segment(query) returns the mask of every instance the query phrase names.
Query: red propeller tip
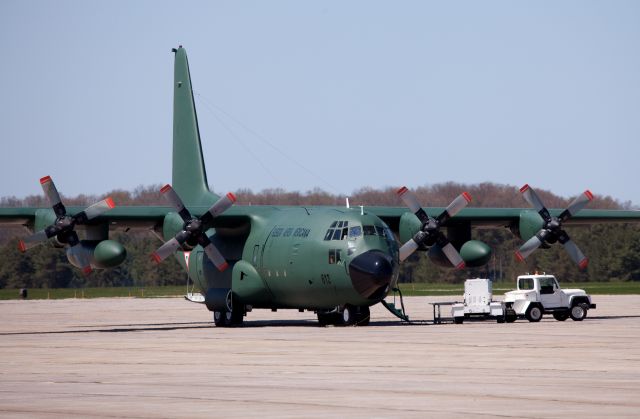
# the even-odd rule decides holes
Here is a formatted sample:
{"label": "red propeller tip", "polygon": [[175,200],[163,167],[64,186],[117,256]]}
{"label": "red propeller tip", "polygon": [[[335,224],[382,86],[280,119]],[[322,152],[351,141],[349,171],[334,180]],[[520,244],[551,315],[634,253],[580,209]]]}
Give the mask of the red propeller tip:
{"label": "red propeller tip", "polygon": [[397,190],[397,195],[402,195],[408,191],[408,188],[405,186],[401,187],[401,188]]}
{"label": "red propeller tip", "polygon": [[465,269],[466,265],[464,261],[460,263],[456,266],[456,269],[459,270]]}
{"label": "red propeller tip", "polygon": [[583,270],[588,266],[588,258],[584,258],[579,264],[579,267],[582,271]]}
{"label": "red propeller tip", "polygon": [[219,266],[218,269],[220,272],[224,272],[229,266],[227,262],[225,262],[225,263]]}
{"label": "red propeller tip", "polygon": [[18,250],[23,253],[26,252],[26,246],[25,244],[21,239],[18,243]]}
{"label": "red propeller tip", "polygon": [[520,252],[518,251],[516,251],[515,254],[516,259],[520,262],[524,262],[524,258]]}
{"label": "red propeller tip", "polygon": [[237,200],[236,196],[232,193],[230,192],[225,196],[233,203],[235,203]]}
{"label": "red propeller tip", "polygon": [[105,200],[107,205],[107,206],[111,209],[115,207],[116,206],[112,198],[110,197],[109,197]]}
{"label": "red propeller tip", "polygon": [[530,185],[526,184],[520,188],[520,192],[523,193],[528,189],[529,189],[529,186]]}
{"label": "red propeller tip", "polygon": [[156,253],[154,252],[151,256],[153,260],[154,261],[159,264],[162,260],[160,256]]}
{"label": "red propeller tip", "polygon": [[472,200],[472,199],[471,195],[467,192],[463,192],[462,194],[465,199],[468,202],[466,203],[470,203]]}
{"label": "red propeller tip", "polygon": [[161,193],[165,193],[169,190],[171,189],[171,185],[167,184],[166,185],[162,187],[160,191]]}
{"label": "red propeller tip", "polygon": [[594,196],[590,190],[586,190],[584,193],[585,195],[590,201],[594,199]]}
{"label": "red propeller tip", "polygon": [[92,273],[93,268],[92,270],[91,266],[87,266],[83,268],[82,271],[85,276],[87,276]]}
{"label": "red propeller tip", "polygon": [[40,183],[43,184],[51,181],[51,177],[49,176],[45,176],[40,179]]}

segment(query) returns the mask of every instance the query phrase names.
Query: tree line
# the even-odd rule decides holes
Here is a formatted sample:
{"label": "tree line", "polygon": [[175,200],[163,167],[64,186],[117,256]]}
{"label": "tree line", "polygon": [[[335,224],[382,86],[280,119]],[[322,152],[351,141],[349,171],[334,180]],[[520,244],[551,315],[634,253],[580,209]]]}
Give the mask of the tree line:
{"label": "tree line", "polygon": [[[589,226],[567,227],[568,233],[590,259],[589,268],[584,272],[579,271],[559,244],[538,251],[528,258],[525,264],[518,263],[512,255],[523,242],[506,229],[478,229],[473,232],[473,238],[487,243],[494,251],[492,258],[484,267],[459,271],[440,267],[431,262],[426,253],[417,252],[402,265],[400,278],[401,282],[430,282],[459,283],[470,277],[488,277],[492,279],[510,281],[523,272],[543,271],[553,273],[564,282],[583,281],[640,280],[640,227],[636,224],[597,224]],[[161,243],[148,232],[112,233],[110,238],[121,242],[127,250],[128,256],[124,263],[115,269],[96,271],[86,278],[68,262],[65,252],[49,244],[38,246],[23,254],[17,250],[17,240],[29,234],[23,227],[0,228],[0,288],[45,288],[174,285],[185,285],[187,276],[173,257],[158,265],[152,262],[149,256]],[[474,198],[471,207],[528,207],[515,186],[486,183],[470,185],[449,182],[413,188],[424,206],[444,207],[462,191],[468,191]],[[293,192],[280,189],[269,189],[256,193],[247,188],[235,192],[239,205],[344,205],[346,196],[332,194],[316,188],[306,192]],[[159,190],[159,184],[146,187],[139,187],[132,191],[114,190],[102,196],[81,195],[73,197],[62,196],[67,206],[88,205],[110,195],[119,206],[136,205],[167,205]],[[355,191],[348,197],[352,206],[402,206],[395,193],[397,188],[390,187],[381,189],[363,188]],[[10,197],[0,198],[0,207],[49,207],[44,196],[34,195],[21,199]],[[611,209],[632,209],[631,203],[621,203],[608,196],[597,196],[588,208]],[[536,190],[549,208],[565,208],[571,200],[544,190]]]}

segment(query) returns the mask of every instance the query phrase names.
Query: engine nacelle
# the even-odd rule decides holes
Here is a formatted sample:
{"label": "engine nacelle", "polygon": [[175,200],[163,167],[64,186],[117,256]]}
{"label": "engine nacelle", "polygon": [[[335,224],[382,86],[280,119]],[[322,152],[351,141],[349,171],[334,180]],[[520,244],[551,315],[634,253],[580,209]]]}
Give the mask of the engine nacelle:
{"label": "engine nacelle", "polygon": [[[122,244],[113,240],[103,240],[99,242],[92,242],[82,241],[80,245],[80,251],[88,255],[91,261],[91,267],[98,269],[104,269],[118,267],[126,258],[127,254],[126,250]],[[68,247],[67,249],[67,257],[70,263],[75,267],[82,268],[82,264],[77,259],[77,254],[72,253]]]}
{"label": "engine nacelle", "polygon": [[[471,240],[471,225],[465,222],[463,223],[453,223],[447,226],[447,236],[456,249],[458,249],[467,267],[477,267],[482,266],[489,262],[492,255],[492,250],[488,245],[481,241],[475,240]],[[420,229],[422,224],[416,215],[407,211],[401,216],[399,224],[399,236],[402,243],[404,243],[411,239]],[[452,267],[450,261],[444,254],[439,246],[435,245],[429,249],[428,254],[431,260],[436,264],[443,267]]]}
{"label": "engine nacelle", "polygon": [[416,215],[410,212],[406,212],[401,215],[399,223],[399,236],[401,243],[405,243],[411,239],[420,229],[422,226],[422,224]]}
{"label": "engine nacelle", "polygon": [[516,235],[525,241],[529,240],[532,237],[544,226],[544,221],[537,211],[533,210],[523,210],[520,214],[519,221],[517,226],[512,226],[511,231]]}
{"label": "engine nacelle", "polygon": [[[463,244],[459,251],[462,258],[464,260],[467,267],[479,267],[488,263],[492,255],[492,249],[485,243],[478,240],[469,240]],[[436,264],[443,267],[452,268],[451,262],[449,260],[442,251],[441,247],[435,245],[430,248],[428,254],[430,259]]]}
{"label": "engine nacelle", "polygon": [[177,212],[170,212],[165,215],[162,227],[163,235],[166,241],[173,238],[176,234],[182,230],[184,226],[184,221]]}

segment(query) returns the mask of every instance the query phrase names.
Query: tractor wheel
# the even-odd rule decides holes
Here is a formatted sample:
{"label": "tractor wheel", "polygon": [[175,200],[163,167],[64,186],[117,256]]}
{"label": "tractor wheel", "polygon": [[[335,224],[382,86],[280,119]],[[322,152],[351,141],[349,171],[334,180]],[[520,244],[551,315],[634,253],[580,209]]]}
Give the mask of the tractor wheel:
{"label": "tractor wheel", "polygon": [[575,321],[582,321],[587,316],[588,306],[586,303],[579,303],[571,307],[570,312],[570,317]]}
{"label": "tractor wheel", "polygon": [[529,306],[525,313],[525,316],[529,322],[538,322],[542,319],[543,315],[543,311],[541,307],[539,305],[535,304]]}
{"label": "tractor wheel", "polygon": [[514,309],[512,308],[506,308],[505,313],[505,319],[507,323],[510,323],[515,322],[516,318],[517,320],[517,315]]}
{"label": "tractor wheel", "polygon": [[464,320],[464,317],[454,317],[454,323],[457,324],[463,324]]}

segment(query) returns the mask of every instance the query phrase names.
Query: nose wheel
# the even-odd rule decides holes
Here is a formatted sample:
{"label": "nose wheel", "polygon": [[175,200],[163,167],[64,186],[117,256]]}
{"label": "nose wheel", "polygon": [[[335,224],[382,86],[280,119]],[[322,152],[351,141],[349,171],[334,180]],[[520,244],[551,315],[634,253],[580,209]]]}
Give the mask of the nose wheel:
{"label": "nose wheel", "polygon": [[358,306],[346,305],[340,309],[339,308],[329,311],[318,311],[317,315],[320,326],[326,326],[330,325],[339,326],[367,326],[370,322],[370,308],[367,306]]}

